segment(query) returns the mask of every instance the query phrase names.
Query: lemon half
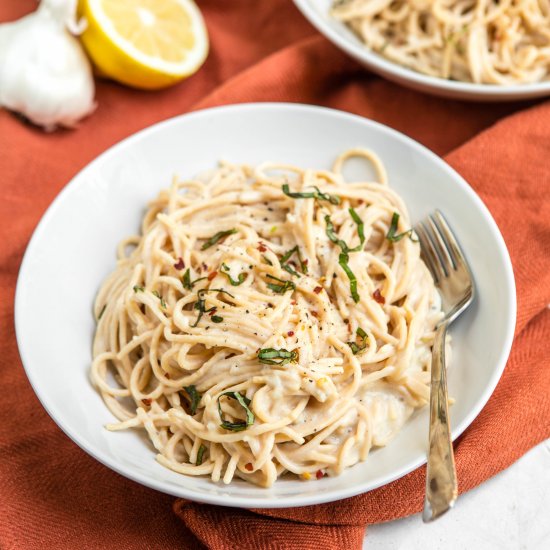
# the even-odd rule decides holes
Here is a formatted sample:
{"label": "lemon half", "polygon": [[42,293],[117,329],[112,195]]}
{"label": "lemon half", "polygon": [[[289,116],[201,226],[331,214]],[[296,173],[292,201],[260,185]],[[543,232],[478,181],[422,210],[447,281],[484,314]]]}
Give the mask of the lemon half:
{"label": "lemon half", "polygon": [[208,36],[202,16],[198,8],[192,0],[80,0],[79,13],[87,19],[87,27],[81,37],[84,47],[101,73],[124,84],[143,89],[157,89],[171,85],[194,73],[203,63],[208,52]]}

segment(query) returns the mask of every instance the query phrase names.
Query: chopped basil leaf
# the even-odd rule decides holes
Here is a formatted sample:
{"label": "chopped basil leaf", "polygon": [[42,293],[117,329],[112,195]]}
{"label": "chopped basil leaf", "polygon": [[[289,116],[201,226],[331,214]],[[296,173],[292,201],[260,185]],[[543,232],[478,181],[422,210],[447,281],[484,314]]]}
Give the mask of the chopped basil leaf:
{"label": "chopped basil leaf", "polygon": [[197,279],[193,281],[191,281],[190,276],[190,270],[188,267],[187,269],[182,277],[182,282],[184,289],[191,290],[196,283],[202,280],[204,280],[208,278],[206,277],[202,277]]}
{"label": "chopped basil leaf", "polygon": [[267,265],[272,266],[273,266],[273,264],[266,256],[262,256],[262,258]]}
{"label": "chopped basil leaf", "polygon": [[[222,289],[202,289],[197,292],[198,300],[194,305],[194,309],[198,310],[199,313],[195,322],[191,327],[195,328],[198,324],[202,318],[203,314],[211,312],[216,310],[216,307],[206,309],[206,307],[204,295],[209,292],[218,292],[226,294],[232,298],[234,298],[234,296],[228,292]],[[213,321],[216,322],[221,322],[219,321]]]}
{"label": "chopped basil leaf", "polygon": [[355,303],[359,303],[360,297],[357,291],[357,280],[355,275],[349,266],[349,253],[358,251],[362,249],[365,241],[363,222],[354,209],[350,207],[349,212],[352,218],[358,227],[357,231],[360,239],[360,244],[352,249],[348,247],[347,243],[337,237],[330,216],[325,215],[326,231],[327,237],[341,248],[341,252],[339,256],[339,264],[345,272],[350,282],[350,287],[351,295]]}
{"label": "chopped basil leaf", "polygon": [[192,288],[192,284],[190,278],[190,270],[188,267],[187,269],[182,277],[182,282],[184,289],[191,290]]}
{"label": "chopped basil leaf", "polygon": [[338,238],[334,230],[334,227],[329,215],[325,215],[326,231],[327,237],[341,248],[343,252],[354,252],[362,250],[365,241],[364,230],[364,226],[363,222],[354,209],[350,207],[349,212],[353,220],[358,225],[357,230],[360,240],[360,244],[353,248],[349,248],[346,242]]}
{"label": "chopped basil leaf", "polygon": [[343,252],[348,252],[348,245],[342,240],[338,238],[334,230],[334,227],[331,220],[330,216],[326,215],[324,219],[326,224],[326,235],[333,243],[337,245],[341,248]]}
{"label": "chopped basil leaf", "polygon": [[106,309],[107,305],[106,303],[102,308],[98,316],[97,320],[99,321],[102,317]]}
{"label": "chopped basil leaf", "polygon": [[[264,348],[259,350],[258,355],[260,363],[268,364],[273,365],[284,365],[291,362],[296,362],[298,359],[298,350],[293,350],[289,351],[285,349]],[[275,359],[280,359],[280,361],[276,361]]]}
{"label": "chopped basil leaf", "polygon": [[315,191],[307,192],[290,192],[289,184],[285,184],[281,187],[284,194],[292,198],[312,198],[318,200],[322,200],[327,201],[334,205],[339,205],[341,201],[339,196],[329,194],[321,192],[318,187],[314,186]]}
{"label": "chopped basil leaf", "polygon": [[198,393],[194,384],[183,388],[189,397],[190,399],[190,410],[192,415],[195,414],[199,403],[201,399],[201,394]]}
{"label": "chopped basil leaf", "polygon": [[223,262],[221,267],[223,275],[226,275],[229,281],[232,286],[238,286],[242,284],[245,280],[246,278],[246,274],[244,273],[240,273],[237,280],[232,279],[231,275],[229,274],[230,268],[224,263]]}
{"label": "chopped basil leaf", "polygon": [[223,321],[223,317],[215,315],[214,314],[211,318],[214,323],[221,323]]}
{"label": "chopped basil leaf", "polygon": [[154,296],[155,296],[160,300],[161,306],[164,310],[165,309],[167,308],[167,304],[158,291],[155,290],[152,292]]}
{"label": "chopped basil leaf", "polygon": [[217,233],[209,239],[202,245],[201,250],[205,250],[216,244],[221,240],[229,235],[237,233],[237,230],[233,228],[225,231],[221,231]]}
{"label": "chopped basil leaf", "polygon": [[412,228],[399,234],[396,234],[397,229],[400,216],[398,213],[394,212],[392,218],[391,224],[386,237],[390,242],[396,242],[400,241],[403,237],[408,236],[414,243],[419,241],[413,237],[413,230]]}
{"label": "chopped basil leaf", "polygon": [[202,464],[203,460],[203,456],[205,451],[206,451],[206,447],[203,445],[202,444],[199,448],[197,455],[196,461],[196,465],[199,466]]}
{"label": "chopped basil leaf", "polygon": [[281,267],[292,275],[300,276],[300,274],[298,273],[287,263],[293,254],[297,255],[301,270],[306,275],[308,271],[307,265],[307,261],[302,259],[299,247],[297,245],[289,250],[281,257],[280,261]]}
{"label": "chopped basil leaf", "polygon": [[349,208],[349,212],[352,218],[357,225],[357,230],[360,241],[360,244],[353,248],[354,249],[349,249],[349,252],[354,252],[362,250],[365,241],[364,230],[364,223],[353,208]]}
{"label": "chopped basil leaf", "polygon": [[133,290],[135,293],[140,292],[144,292],[144,287],[136,285],[133,288]]}
{"label": "chopped basil leaf", "polygon": [[349,256],[347,252],[342,252],[339,256],[339,264],[345,272],[348,277],[350,281],[350,289],[351,295],[355,303],[359,303],[360,297],[357,291],[357,280],[355,275],[351,269],[348,264]]}
{"label": "chopped basil leaf", "polygon": [[277,281],[282,284],[267,283],[267,287],[274,292],[279,294],[283,294],[288,291],[292,291],[296,289],[296,285],[291,281],[285,281],[269,274],[265,276],[269,279]]}
{"label": "chopped basil leaf", "polygon": [[366,341],[367,335],[365,331],[360,327],[356,331],[357,336],[362,340],[361,344],[357,344],[356,342],[347,342],[347,343],[351,349],[353,354],[356,355],[366,349]]}
{"label": "chopped basil leaf", "polygon": [[[225,429],[233,431],[242,431],[254,423],[255,419],[253,412],[249,409],[250,401],[247,397],[242,395],[238,392],[233,392],[229,391],[221,394],[218,398],[218,411],[221,422],[220,426]],[[220,400],[223,395],[236,400],[246,412],[246,421],[242,421],[230,422],[224,419],[220,401]]]}

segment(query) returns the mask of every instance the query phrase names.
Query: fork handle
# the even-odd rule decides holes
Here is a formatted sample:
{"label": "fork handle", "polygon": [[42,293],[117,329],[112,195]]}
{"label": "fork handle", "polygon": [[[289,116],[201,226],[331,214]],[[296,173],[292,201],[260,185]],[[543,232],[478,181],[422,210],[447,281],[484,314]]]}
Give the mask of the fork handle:
{"label": "fork handle", "polygon": [[447,378],[445,360],[445,340],[448,322],[443,322],[437,327],[432,354],[430,404],[429,446],[426,477],[426,488],[423,515],[423,521],[428,522],[438,518],[453,506],[458,494],[457,479],[449,420],[448,409]]}

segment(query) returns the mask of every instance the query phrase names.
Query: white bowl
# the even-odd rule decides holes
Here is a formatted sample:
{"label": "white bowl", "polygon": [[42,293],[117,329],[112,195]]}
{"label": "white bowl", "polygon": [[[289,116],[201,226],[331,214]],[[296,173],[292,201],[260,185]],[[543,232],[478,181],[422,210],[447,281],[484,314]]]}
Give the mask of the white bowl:
{"label": "white bowl", "polygon": [[[94,322],[91,306],[101,281],[115,266],[115,246],[124,237],[138,231],[145,204],[170,183],[173,173],[188,177],[214,166],[221,157],[237,162],[258,163],[269,159],[303,166],[329,168],[337,152],[360,145],[376,150],[387,167],[391,184],[405,199],[414,222],[436,208],[443,210],[465,250],[475,275],[479,298],[453,328],[453,363],[448,384],[456,402],[451,411],[454,438],[470,424],[488,400],[504,368],[512,340],[515,321],[515,287],[510,260],[498,228],[480,199],[458,174],[435,155],[412,140],[380,124],[339,111],[293,104],[245,104],[206,110],[171,119],[140,132],[108,150],[80,172],[53,202],[35,231],[25,255],[18,279],[15,309],[16,332],[21,356],[29,379],[42,404],[64,432],[93,457],[124,476],[161,491],[199,501],[241,507],[282,507],[306,505],[344,498],[376,488],[406,474],[426,461],[428,410],[418,412],[389,446],[373,451],[366,462],[356,465],[338,477],[304,482],[285,478],[266,490],[238,480],[227,487],[204,478],[185,477],[157,464],[154,451],[139,431],[109,432],[102,426],[114,419],[89,381]],[[355,170],[366,169],[359,162]]]}
{"label": "white bowl", "polygon": [[542,97],[550,95],[550,80],[535,83],[516,85],[500,85],[478,84],[454,81],[428,76],[404,67],[391,61],[367,48],[349,28],[343,23],[330,16],[329,11],[333,0],[294,0],[296,5],[307,19],[324,35],[335,45],[372,71],[388,79],[413,89],[444,97],[480,101],[509,101]]}

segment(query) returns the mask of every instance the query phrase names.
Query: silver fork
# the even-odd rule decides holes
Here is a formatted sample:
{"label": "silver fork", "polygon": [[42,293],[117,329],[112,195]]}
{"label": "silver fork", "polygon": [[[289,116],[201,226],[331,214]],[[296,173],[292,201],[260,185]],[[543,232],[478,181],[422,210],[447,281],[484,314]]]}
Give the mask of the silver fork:
{"label": "silver fork", "polygon": [[448,410],[447,380],[445,358],[445,339],[448,327],[472,302],[475,292],[474,280],[464,255],[457,241],[442,214],[437,210],[414,228],[420,240],[422,256],[431,273],[442,299],[442,308],[445,314],[437,326],[432,352],[430,406],[429,445],[426,478],[426,487],[423,514],[423,521],[428,522],[438,518],[453,506],[458,494],[457,479]]}

